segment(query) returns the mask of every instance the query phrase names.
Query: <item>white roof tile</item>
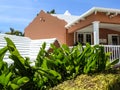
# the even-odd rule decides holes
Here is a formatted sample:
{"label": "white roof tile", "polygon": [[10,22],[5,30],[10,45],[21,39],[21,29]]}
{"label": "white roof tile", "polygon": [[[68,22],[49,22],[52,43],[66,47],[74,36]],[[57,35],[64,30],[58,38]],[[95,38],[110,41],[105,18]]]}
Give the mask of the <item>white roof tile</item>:
{"label": "white roof tile", "polygon": [[64,14],[64,15],[68,15],[71,16],[71,14],[67,9]]}
{"label": "white roof tile", "polygon": [[56,17],[62,20],[64,20],[68,23],[74,22],[73,21],[78,19],[80,17],[78,16],[72,15],[60,14],[51,14],[51,15]]}
{"label": "white roof tile", "polygon": [[[4,34],[0,34],[0,49],[4,47],[5,45],[6,47],[6,42],[4,38],[4,37],[8,37],[9,38],[15,43],[16,47],[20,53],[23,57],[29,57],[31,61],[31,62],[35,62],[34,61],[36,58],[40,49],[41,46],[42,48],[42,45],[45,41],[46,43],[46,49],[47,51],[50,47],[50,44],[54,43],[56,40],[56,38],[46,39],[31,40],[31,39],[27,37],[23,37],[11,35]],[[9,58],[10,53],[8,52],[7,52],[4,58],[4,61],[8,62],[8,64],[10,64],[14,62],[10,59]]]}

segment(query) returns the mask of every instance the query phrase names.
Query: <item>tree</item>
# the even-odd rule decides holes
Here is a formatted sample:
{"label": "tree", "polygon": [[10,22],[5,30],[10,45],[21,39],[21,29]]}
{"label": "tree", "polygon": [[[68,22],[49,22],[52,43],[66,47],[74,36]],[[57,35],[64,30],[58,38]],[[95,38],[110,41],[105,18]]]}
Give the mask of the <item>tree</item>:
{"label": "tree", "polygon": [[[56,14],[55,9],[50,10],[52,11],[47,11],[48,14]],[[39,15],[37,12],[37,17]]]}
{"label": "tree", "polygon": [[10,32],[6,32],[5,34],[13,35],[20,36],[24,36],[24,35],[21,31],[17,30],[13,29],[15,28],[10,28]]}
{"label": "tree", "polygon": [[48,14],[56,14],[55,9],[54,9],[50,11],[47,11]]}

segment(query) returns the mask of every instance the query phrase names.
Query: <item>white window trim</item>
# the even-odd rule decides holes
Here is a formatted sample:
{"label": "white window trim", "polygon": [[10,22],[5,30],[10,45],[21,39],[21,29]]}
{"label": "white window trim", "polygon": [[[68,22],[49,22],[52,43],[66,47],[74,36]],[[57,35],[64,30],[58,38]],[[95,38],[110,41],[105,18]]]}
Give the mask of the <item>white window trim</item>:
{"label": "white window trim", "polygon": [[[108,34],[108,45],[112,45],[112,36],[119,36],[119,34]],[[119,44],[119,39],[118,42]]]}
{"label": "white window trim", "polygon": [[83,34],[83,43],[86,43],[86,34],[90,34],[91,36],[91,44],[93,44],[92,41],[93,43],[92,37],[92,33],[90,32],[77,32],[77,42],[78,40],[78,34]]}

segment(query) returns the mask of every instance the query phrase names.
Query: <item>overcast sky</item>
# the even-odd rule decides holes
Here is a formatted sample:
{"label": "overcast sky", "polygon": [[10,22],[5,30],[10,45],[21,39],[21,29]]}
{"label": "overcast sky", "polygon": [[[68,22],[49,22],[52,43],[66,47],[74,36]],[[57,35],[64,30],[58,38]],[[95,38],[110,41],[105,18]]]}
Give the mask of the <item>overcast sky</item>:
{"label": "overcast sky", "polygon": [[73,15],[80,15],[87,11],[88,10],[93,7],[98,7],[111,8],[120,9],[120,0],[0,0],[0,32],[5,33],[3,32],[9,31],[9,29],[10,27],[16,29],[14,30],[19,30],[23,32],[24,32],[25,27],[33,20],[40,11],[40,10],[49,11],[53,9],[55,9],[56,13],[58,14],[62,14],[67,10]]}

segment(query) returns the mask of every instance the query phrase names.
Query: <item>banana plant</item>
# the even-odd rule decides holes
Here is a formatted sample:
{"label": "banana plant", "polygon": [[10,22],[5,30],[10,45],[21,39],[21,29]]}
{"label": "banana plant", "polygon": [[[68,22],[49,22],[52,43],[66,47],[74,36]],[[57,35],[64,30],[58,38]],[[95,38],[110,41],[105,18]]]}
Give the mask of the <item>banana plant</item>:
{"label": "banana plant", "polygon": [[[46,90],[52,87],[65,80],[74,78],[78,75],[85,73],[86,74],[92,73],[101,72],[111,69],[119,60],[117,59],[112,62],[111,63],[109,59],[110,53],[105,53],[104,51],[104,47],[102,46],[96,45],[92,47],[90,44],[86,44],[86,47],[82,48],[84,47],[79,43],[76,47],[75,45],[71,50],[67,45],[61,45],[61,47],[57,47],[52,44],[51,45],[52,52],[49,52],[45,50],[46,46],[46,43],[43,44],[39,52],[35,62],[35,66],[31,66],[30,64],[30,60],[29,58],[25,58],[21,56],[15,45],[9,38],[5,38],[7,44],[8,45],[1,49],[0,50],[0,86],[1,90],[29,90]],[[9,57],[15,62],[9,66],[8,66],[6,62],[3,61],[4,57],[4,56],[7,51],[11,52]]]}
{"label": "banana plant", "polygon": [[7,89],[6,86],[8,85],[10,78],[12,74],[11,72],[8,72],[8,67],[7,63],[3,61],[5,55],[8,49],[6,46],[4,48],[0,49],[0,88]]}
{"label": "banana plant", "polygon": [[[37,61],[35,66],[30,66],[29,59],[27,58],[23,58],[20,54],[13,42],[8,38],[4,38],[6,39],[8,49],[10,53],[10,58],[14,61],[14,65],[13,63],[14,67],[13,66],[12,70],[16,76],[16,77],[21,76],[23,76],[16,82],[20,81],[23,81],[23,85],[21,82],[20,85],[18,83],[16,84],[15,85],[13,80],[12,82],[13,84],[11,84],[11,87],[16,85],[16,89],[18,84],[19,88],[20,89],[24,89],[24,90],[28,89],[32,90],[35,89],[33,90],[40,89],[45,89],[49,86],[52,86],[51,82],[52,83],[54,84],[54,81],[61,79],[61,75],[57,72],[47,67],[47,59],[42,58],[44,57],[45,48],[45,44],[43,44],[43,45],[40,52],[39,51],[38,57],[36,61]],[[50,85],[48,85],[48,80],[49,82]],[[41,61],[40,63],[38,62]],[[16,81],[16,79],[14,80]]]}
{"label": "banana plant", "polygon": [[41,47],[37,57],[36,59],[35,66],[38,70],[36,74],[37,77],[41,78],[41,81],[38,80],[38,85],[45,86],[43,85],[47,83],[47,85],[49,80],[49,85],[52,86],[57,84],[61,79],[61,74],[58,72],[52,67],[56,66],[54,64],[56,63],[51,60],[50,60],[49,56],[50,57],[48,52],[45,50],[46,44],[47,43],[43,43],[42,47]]}
{"label": "banana plant", "polygon": [[110,62],[110,55],[111,53],[110,52],[106,53],[104,51],[104,47],[99,45],[94,45],[96,46],[90,47],[90,51],[92,52],[88,52],[86,53],[87,55],[86,59],[87,57],[87,61],[84,68],[84,73],[88,73],[86,74],[91,73],[102,72],[113,68],[111,67],[115,65],[119,62],[119,59],[113,60],[115,61]]}

